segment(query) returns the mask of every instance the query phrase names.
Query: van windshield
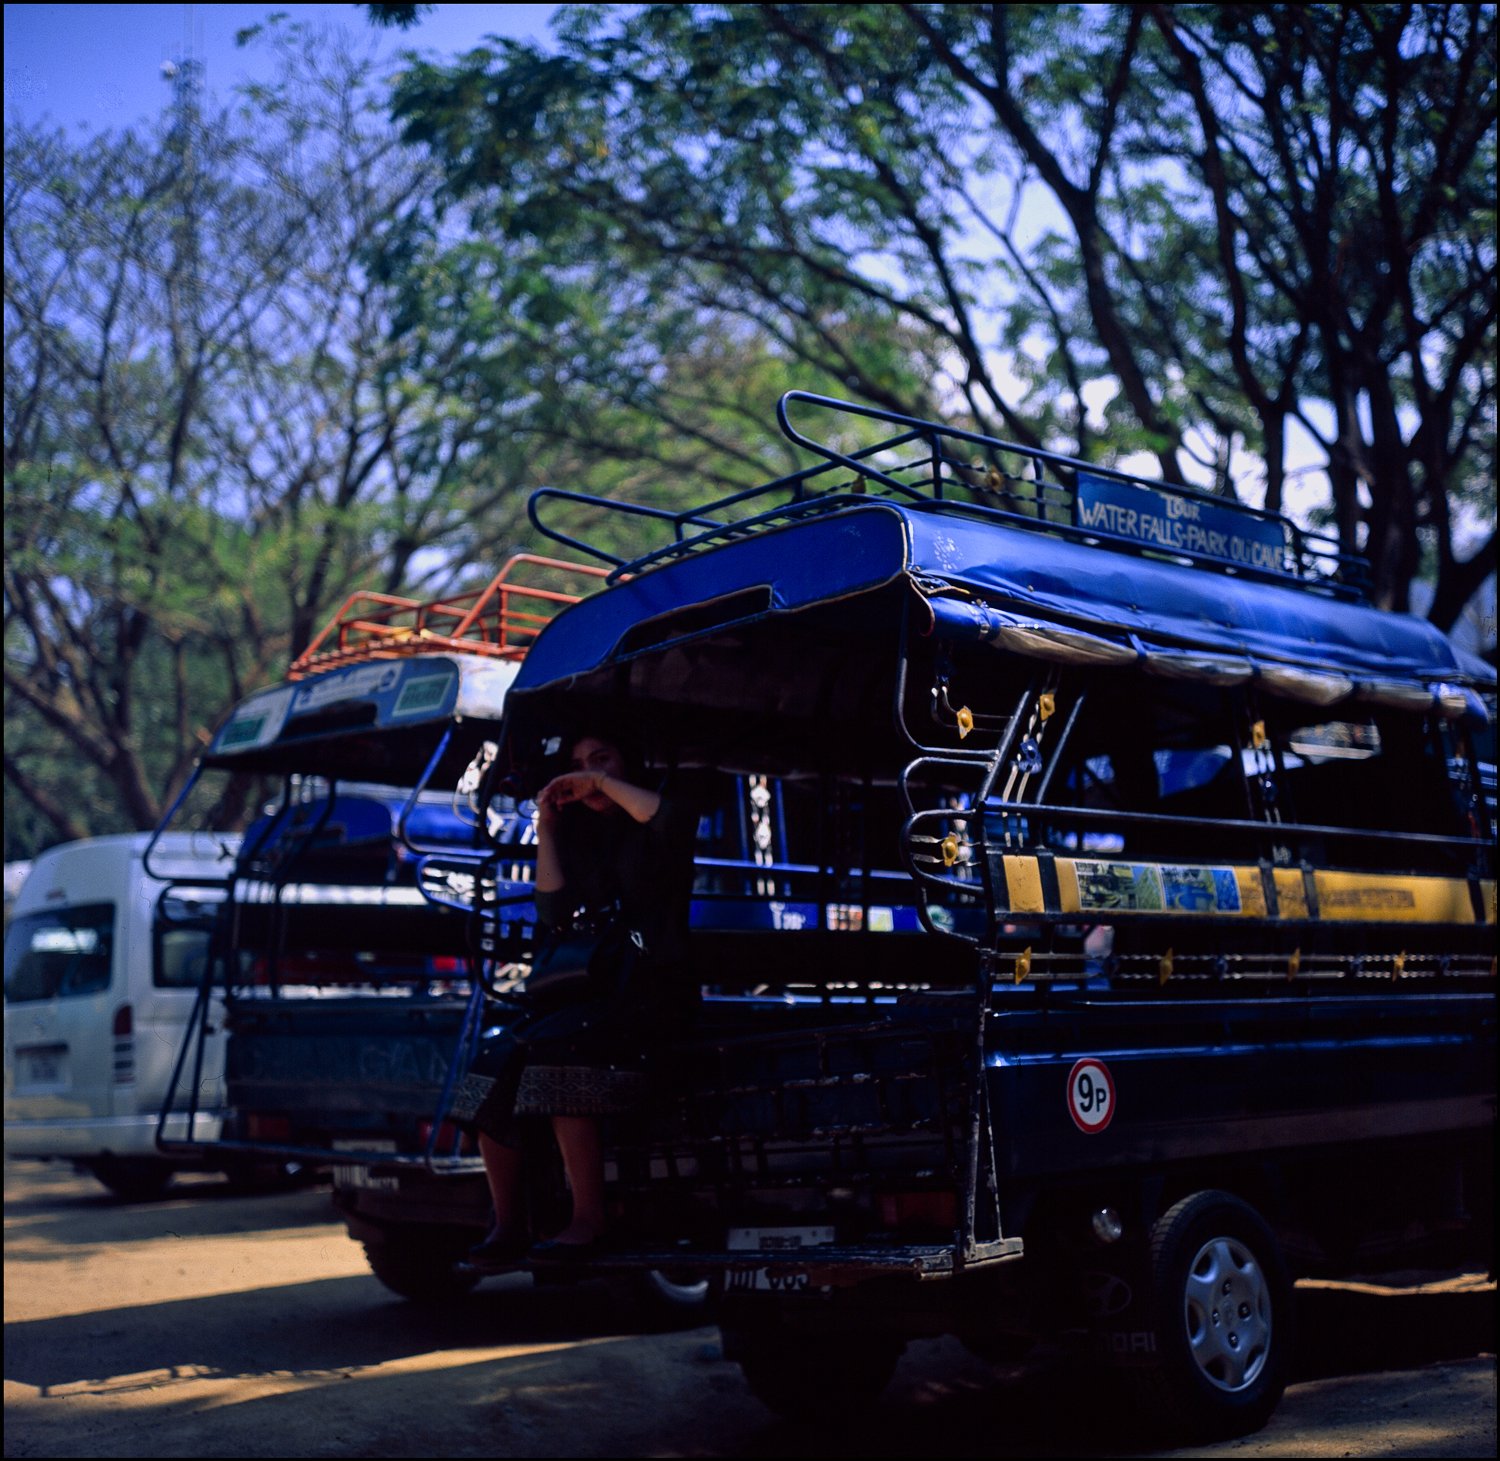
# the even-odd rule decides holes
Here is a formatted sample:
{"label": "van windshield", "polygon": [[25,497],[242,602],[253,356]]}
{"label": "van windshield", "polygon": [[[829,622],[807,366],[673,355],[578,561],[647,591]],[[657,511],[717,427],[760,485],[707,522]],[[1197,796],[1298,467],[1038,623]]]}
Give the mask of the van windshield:
{"label": "van windshield", "polygon": [[7,1003],[92,994],[106,989],[110,983],[114,934],[115,906],[110,902],[27,914],[13,920],[4,937],[4,994]]}

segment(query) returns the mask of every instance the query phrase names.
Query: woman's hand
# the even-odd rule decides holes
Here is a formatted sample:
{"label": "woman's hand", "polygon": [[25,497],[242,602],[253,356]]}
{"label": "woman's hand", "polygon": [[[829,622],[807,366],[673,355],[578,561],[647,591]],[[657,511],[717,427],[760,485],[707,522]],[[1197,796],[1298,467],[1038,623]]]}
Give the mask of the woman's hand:
{"label": "woman's hand", "polygon": [[571,771],[554,778],[536,796],[541,826],[555,826],[558,810],[571,802],[580,802],[591,811],[611,814],[619,810],[640,823],[648,822],[660,807],[660,794],[635,786],[607,768],[584,768]]}
{"label": "woman's hand", "polygon": [[537,794],[536,803],[544,820],[553,821],[561,807],[575,801],[582,801],[599,795],[607,778],[606,773],[591,771],[572,771],[554,778]]}

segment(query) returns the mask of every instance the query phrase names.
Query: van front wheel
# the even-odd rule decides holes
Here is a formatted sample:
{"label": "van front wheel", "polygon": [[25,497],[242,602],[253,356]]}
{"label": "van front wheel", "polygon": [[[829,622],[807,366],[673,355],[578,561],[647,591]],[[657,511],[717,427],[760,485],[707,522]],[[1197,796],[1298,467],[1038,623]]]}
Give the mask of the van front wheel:
{"label": "van front wheel", "polygon": [[1206,1190],[1179,1201],[1154,1225],[1151,1248],[1151,1290],[1157,1362],[1139,1373],[1149,1411],[1187,1439],[1249,1434],[1263,1426],[1279,1402],[1287,1382],[1293,1347],[1292,1286],[1273,1234],[1255,1210],[1229,1193]]}

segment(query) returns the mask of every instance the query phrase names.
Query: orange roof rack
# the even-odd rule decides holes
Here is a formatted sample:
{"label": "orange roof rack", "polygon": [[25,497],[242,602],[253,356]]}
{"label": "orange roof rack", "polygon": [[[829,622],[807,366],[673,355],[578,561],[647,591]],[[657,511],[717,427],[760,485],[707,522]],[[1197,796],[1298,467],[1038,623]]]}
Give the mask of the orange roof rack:
{"label": "orange roof rack", "polygon": [[528,564],[570,575],[605,578],[609,569],[522,553],[511,557],[486,587],[439,599],[424,601],[371,591],[354,592],[306,650],[290,664],[287,679],[293,680],[351,663],[439,652],[457,652],[520,661],[536,636],[562,606],[578,602],[581,595],[509,581],[513,570]]}

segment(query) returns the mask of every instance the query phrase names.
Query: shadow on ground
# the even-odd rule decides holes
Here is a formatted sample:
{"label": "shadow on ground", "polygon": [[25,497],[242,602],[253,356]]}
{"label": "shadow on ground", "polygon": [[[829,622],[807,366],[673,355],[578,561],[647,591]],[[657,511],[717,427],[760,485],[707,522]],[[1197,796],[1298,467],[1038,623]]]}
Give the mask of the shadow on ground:
{"label": "shadow on ground", "polygon": [[[492,1280],[448,1309],[421,1309],[389,1295],[372,1276],[354,1275],[8,1324],[5,1375],[65,1404],[78,1389],[123,1403],[140,1390],[141,1451],[105,1446],[93,1454],[227,1454],[193,1385],[199,1380],[307,1380],[307,1387],[250,1396],[232,1406],[234,1433],[279,1437],[260,1454],[408,1454],[412,1425],[446,1456],[489,1455],[610,1454],[836,1456],[1121,1455],[1153,1450],[1162,1438],[1131,1418],[1119,1375],[1101,1374],[1067,1353],[1042,1348],[1023,1364],[994,1367],[969,1354],[951,1338],[912,1345],[881,1405],[861,1420],[822,1427],[775,1421],[750,1396],[736,1366],[722,1359],[714,1330],[636,1338],[602,1283],[537,1288],[522,1274]],[[1394,1382],[1352,1380],[1363,1400],[1346,1399],[1341,1378],[1404,1370],[1402,1394],[1481,1380],[1473,1356],[1494,1354],[1494,1289],[1388,1294],[1336,1288],[1299,1288],[1296,1381],[1302,1384],[1255,1446],[1278,1430],[1278,1454],[1298,1454],[1301,1435],[1317,1435],[1357,1404],[1392,1437],[1407,1410]],[[325,1191],[310,1190],[226,1203],[214,1184],[194,1184],[155,1204],[125,1205],[72,1179],[8,1202],[8,1233],[59,1258],[86,1246],[153,1239],[167,1231],[200,1236],[339,1225]],[[45,1447],[7,1454],[77,1454],[74,1412],[60,1409]],[[1445,1432],[1430,1428],[1397,1453],[1445,1455]],[[369,1374],[378,1366],[407,1360],[409,1373]]]}
{"label": "shadow on ground", "polygon": [[[878,1414],[863,1422],[822,1429],[812,1444],[807,1425],[776,1422],[754,1435],[744,1454],[766,1456],[821,1455],[841,1456],[1123,1455],[1153,1451],[1168,1439],[1155,1425],[1137,1418],[1121,1374],[1099,1372],[1075,1357],[1042,1348],[1023,1364],[993,1367],[990,1380],[953,1340],[938,1346],[913,1346]],[[1392,1295],[1324,1288],[1297,1290],[1298,1345],[1292,1384],[1386,1372],[1419,1370],[1494,1354],[1494,1290]],[[1446,1455],[1447,1440],[1436,1438],[1430,1444],[1402,1445],[1399,1455]]]}
{"label": "shadow on ground", "polygon": [[525,1276],[490,1281],[478,1291],[445,1308],[424,1308],[396,1298],[369,1276],[347,1277],[8,1324],[5,1333],[5,1378],[48,1389],[92,1378],[169,1369],[191,1369],[201,1376],[246,1377],[270,1373],[314,1376],[373,1367],[393,1360],[439,1351],[569,1343],[620,1334],[620,1314],[602,1283],[536,1289]]}
{"label": "shadow on ground", "polygon": [[[162,1198],[140,1202],[123,1202],[91,1177],[75,1174],[69,1165],[49,1164],[36,1172],[22,1172],[23,1181],[7,1182],[5,1210],[7,1236],[22,1236],[60,1247],[143,1241],[163,1236],[202,1237],[342,1223],[327,1185],[309,1183],[296,1187],[248,1194],[220,1177],[198,1174],[177,1177]],[[49,1255],[36,1251],[14,1252],[7,1246],[7,1261],[43,1258]]]}
{"label": "shadow on ground", "polygon": [[1298,1289],[1297,1295],[1298,1338],[1294,1382],[1393,1369],[1408,1369],[1495,1351],[1495,1293],[1492,1288],[1461,1292],[1377,1294],[1338,1288]]}
{"label": "shadow on ground", "polygon": [[[621,1350],[620,1314],[601,1285],[535,1288],[522,1276],[492,1281],[448,1310],[424,1310],[385,1295],[371,1279],[353,1277],[11,1325],[6,1332],[6,1377],[50,1391],[87,1381],[168,1370],[204,1377],[280,1376],[331,1379],[406,1357],[500,1346],[567,1347],[564,1353],[482,1361],[485,1392],[546,1374],[553,1389],[589,1355],[591,1408],[604,1407],[629,1350]],[[882,1405],[865,1420],[825,1428],[772,1420],[743,1434],[735,1449],[747,1455],[917,1456],[1128,1454],[1160,1446],[1161,1437],[1132,1418],[1118,1375],[1099,1374],[1071,1356],[1043,1348],[1024,1364],[990,1367],[947,1339],[913,1345]],[[1391,1297],[1324,1289],[1300,1292],[1299,1380],[1417,1367],[1493,1349],[1493,1294],[1487,1291]],[[711,1329],[638,1342],[666,1346],[712,1390],[741,1391],[737,1368],[720,1359]]]}

